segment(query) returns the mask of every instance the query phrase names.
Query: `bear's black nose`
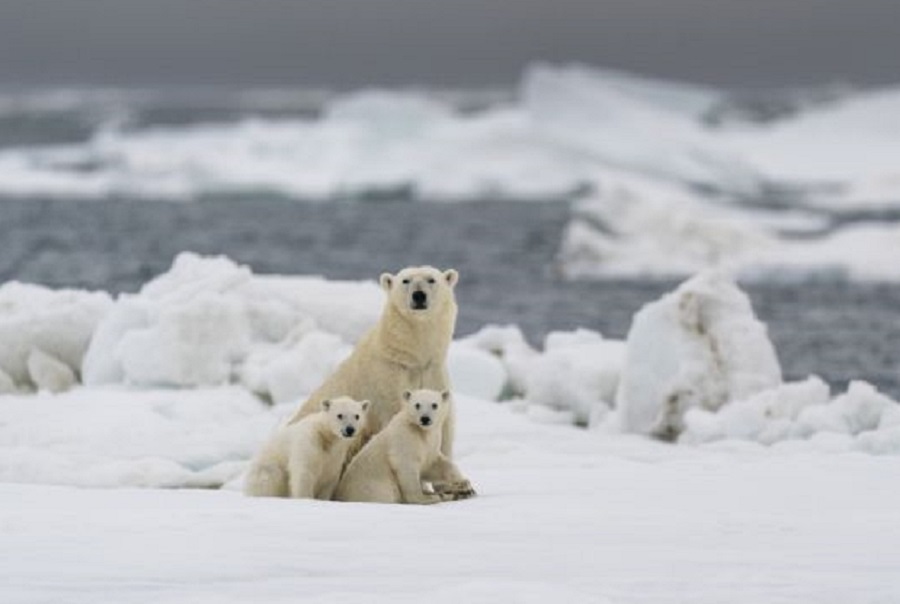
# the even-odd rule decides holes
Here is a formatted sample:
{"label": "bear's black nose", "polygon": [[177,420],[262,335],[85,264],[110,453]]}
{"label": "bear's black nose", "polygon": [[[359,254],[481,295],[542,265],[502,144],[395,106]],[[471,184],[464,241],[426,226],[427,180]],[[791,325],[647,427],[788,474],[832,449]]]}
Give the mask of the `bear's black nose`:
{"label": "bear's black nose", "polygon": [[355,428],[351,426],[348,426],[344,428],[343,432],[345,437],[349,437],[353,436],[355,432]]}
{"label": "bear's black nose", "polygon": [[429,426],[432,422],[431,418],[428,416],[424,416],[420,418],[420,423],[424,426]]}
{"label": "bear's black nose", "polygon": [[416,308],[424,308],[427,300],[427,296],[425,292],[421,291],[416,291],[412,293],[412,300]]}

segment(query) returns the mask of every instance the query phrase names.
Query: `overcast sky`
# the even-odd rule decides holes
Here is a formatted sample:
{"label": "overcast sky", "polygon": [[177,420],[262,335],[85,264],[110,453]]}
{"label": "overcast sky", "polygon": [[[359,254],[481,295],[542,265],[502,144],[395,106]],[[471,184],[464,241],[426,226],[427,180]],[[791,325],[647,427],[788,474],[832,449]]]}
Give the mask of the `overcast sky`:
{"label": "overcast sky", "polygon": [[0,86],[21,84],[198,85],[328,86],[342,88],[377,84],[500,85],[515,83],[524,65],[533,60],[577,61],[673,78],[733,86],[754,87],[845,81],[861,84],[900,82],[900,0],[245,0],[0,0]]}

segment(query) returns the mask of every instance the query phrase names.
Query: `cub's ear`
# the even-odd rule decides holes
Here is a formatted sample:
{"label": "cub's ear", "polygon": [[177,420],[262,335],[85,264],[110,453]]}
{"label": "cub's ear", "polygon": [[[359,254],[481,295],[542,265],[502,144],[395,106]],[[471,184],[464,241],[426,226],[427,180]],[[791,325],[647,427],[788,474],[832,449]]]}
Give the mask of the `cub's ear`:
{"label": "cub's ear", "polygon": [[411,397],[412,393],[411,391],[407,390],[405,392],[404,390],[403,396],[404,400],[409,401]]}
{"label": "cub's ear", "polygon": [[380,277],[380,284],[383,290],[389,291],[393,284],[394,276],[389,273],[383,273]]}
{"label": "cub's ear", "polygon": [[361,407],[364,412],[368,411],[370,405],[370,401],[369,400],[365,400],[361,402]]}
{"label": "cub's ear", "polygon": [[331,406],[331,401],[327,399],[321,402],[321,406],[323,411],[329,411]]}
{"label": "cub's ear", "polygon": [[442,400],[443,402],[447,402],[450,398],[450,391],[448,390],[443,390],[441,394]]}
{"label": "cub's ear", "polygon": [[452,288],[456,285],[459,279],[459,273],[454,269],[450,269],[442,273],[448,285]]}

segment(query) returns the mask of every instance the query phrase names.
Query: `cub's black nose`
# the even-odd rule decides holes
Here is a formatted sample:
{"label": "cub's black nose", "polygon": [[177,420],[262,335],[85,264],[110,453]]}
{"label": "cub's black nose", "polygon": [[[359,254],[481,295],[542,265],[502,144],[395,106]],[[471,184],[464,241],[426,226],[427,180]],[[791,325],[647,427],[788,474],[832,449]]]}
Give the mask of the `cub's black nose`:
{"label": "cub's black nose", "polygon": [[431,418],[427,416],[425,416],[420,418],[420,423],[424,426],[429,426],[432,422]]}
{"label": "cub's black nose", "polygon": [[427,296],[425,292],[421,291],[416,291],[412,293],[412,300],[414,304],[418,307],[424,307],[427,300]]}
{"label": "cub's black nose", "polygon": [[348,426],[344,428],[343,432],[345,437],[351,437],[353,436],[355,432],[355,428],[351,427],[352,426]]}

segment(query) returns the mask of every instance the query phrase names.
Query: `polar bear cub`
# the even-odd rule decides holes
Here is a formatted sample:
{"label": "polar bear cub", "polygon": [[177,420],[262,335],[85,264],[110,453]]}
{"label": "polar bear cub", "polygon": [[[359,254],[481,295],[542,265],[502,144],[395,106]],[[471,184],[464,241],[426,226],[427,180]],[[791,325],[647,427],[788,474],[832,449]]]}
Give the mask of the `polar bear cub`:
{"label": "polar bear cub", "polygon": [[[450,459],[441,452],[443,425],[449,415],[451,404],[449,391],[421,390],[404,391],[402,409],[391,420],[383,430],[373,437],[351,461],[335,492],[335,499],[343,501],[390,503],[429,504],[472,495],[471,487]],[[425,492],[423,482],[434,482],[436,492]]]}
{"label": "polar bear cub", "polygon": [[253,462],[245,480],[244,490],[247,495],[254,496],[331,499],[337,486],[348,454],[363,430],[370,404],[367,400],[360,402],[348,397],[339,397],[322,401],[320,411],[307,416],[297,423],[282,427],[260,451]]}

